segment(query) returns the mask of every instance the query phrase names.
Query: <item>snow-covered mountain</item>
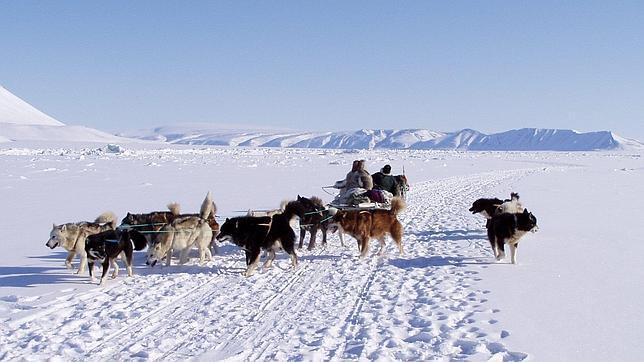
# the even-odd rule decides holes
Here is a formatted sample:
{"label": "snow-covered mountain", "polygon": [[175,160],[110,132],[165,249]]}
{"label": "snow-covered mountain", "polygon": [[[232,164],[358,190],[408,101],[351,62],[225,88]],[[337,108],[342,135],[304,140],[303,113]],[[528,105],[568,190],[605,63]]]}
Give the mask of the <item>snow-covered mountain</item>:
{"label": "snow-covered mountain", "polygon": [[64,124],[37,109],[13,94],[0,85],[0,123],[5,123],[19,125],[33,125],[56,126],[64,126]]}
{"label": "snow-covered mountain", "polygon": [[19,141],[67,141],[90,142],[122,142],[127,140],[108,133],[82,126],[68,126],[48,115],[42,112],[23,100],[13,94],[0,85],[0,142]]}
{"label": "snow-covered mountain", "polygon": [[454,132],[438,132],[425,129],[410,129],[392,130],[364,129],[352,132],[308,132],[241,129],[223,129],[206,125],[199,126],[181,126],[159,127],[152,129],[125,133],[123,136],[181,144],[271,147],[323,148],[332,149],[444,149],[467,150],[492,150],[503,151],[522,150],[581,151],[644,148],[643,143],[621,137],[609,131],[581,133],[573,130],[524,128],[488,135],[472,129],[465,129]]}

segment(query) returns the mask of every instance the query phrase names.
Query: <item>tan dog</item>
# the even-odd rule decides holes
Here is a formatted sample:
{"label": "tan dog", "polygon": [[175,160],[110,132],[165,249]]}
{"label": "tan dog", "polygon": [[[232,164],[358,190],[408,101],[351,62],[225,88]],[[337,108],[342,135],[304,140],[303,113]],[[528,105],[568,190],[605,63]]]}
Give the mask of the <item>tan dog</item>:
{"label": "tan dog", "polygon": [[406,206],[404,200],[399,197],[393,197],[390,210],[357,210],[345,211],[341,210],[336,213],[332,219],[334,224],[338,227],[339,231],[350,235],[357,239],[358,243],[358,248],[361,254],[361,257],[365,257],[369,249],[369,241],[372,239],[379,239],[381,247],[379,251],[379,255],[383,255],[386,235],[390,235],[398,247],[401,254],[403,253],[403,247],[402,243],[403,229],[402,224],[398,221],[397,216]]}
{"label": "tan dog", "polygon": [[73,269],[72,261],[77,253],[80,258],[79,270],[75,273],[80,274],[84,272],[87,261],[87,256],[85,248],[85,242],[87,237],[104,231],[116,229],[116,216],[111,212],[105,212],[96,218],[95,222],[86,222],[68,223],[60,225],[54,224],[50,233],[50,237],[46,244],[50,249],[54,249],[59,245],[69,252],[64,265],[69,269]]}

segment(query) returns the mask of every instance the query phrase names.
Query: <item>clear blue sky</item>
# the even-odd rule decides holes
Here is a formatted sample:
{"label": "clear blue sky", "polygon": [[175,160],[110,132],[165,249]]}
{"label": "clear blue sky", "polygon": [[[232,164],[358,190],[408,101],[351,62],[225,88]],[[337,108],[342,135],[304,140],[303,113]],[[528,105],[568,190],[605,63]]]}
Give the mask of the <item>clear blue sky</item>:
{"label": "clear blue sky", "polygon": [[0,84],[66,124],[82,124],[106,130],[121,130],[184,122],[204,122],[320,130],[343,130],[365,128],[423,128],[453,130],[467,127],[490,132],[522,127],[572,128],[584,131],[610,129],[629,137],[644,139],[644,1],[589,1],[368,1],[362,2],[340,1],[208,1],[1,1],[0,6]]}

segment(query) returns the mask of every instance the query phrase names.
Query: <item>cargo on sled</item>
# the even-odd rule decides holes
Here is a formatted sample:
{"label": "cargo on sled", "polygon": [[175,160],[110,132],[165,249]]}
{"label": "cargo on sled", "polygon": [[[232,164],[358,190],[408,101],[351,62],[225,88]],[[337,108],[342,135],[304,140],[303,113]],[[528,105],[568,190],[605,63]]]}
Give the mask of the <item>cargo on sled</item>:
{"label": "cargo on sled", "polygon": [[343,210],[367,210],[382,209],[389,210],[391,207],[391,201],[394,196],[393,194],[385,190],[375,189],[368,190],[360,187],[345,189],[345,181],[338,181],[332,186],[328,186],[322,187],[328,194],[335,195],[327,189],[334,189],[338,190],[338,193],[333,200],[327,206]]}

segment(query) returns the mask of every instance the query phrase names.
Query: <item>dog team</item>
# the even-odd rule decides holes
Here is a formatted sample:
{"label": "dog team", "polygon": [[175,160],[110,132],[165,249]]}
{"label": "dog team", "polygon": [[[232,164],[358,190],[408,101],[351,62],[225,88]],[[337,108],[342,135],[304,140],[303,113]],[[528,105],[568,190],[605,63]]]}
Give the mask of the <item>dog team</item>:
{"label": "dog team", "polygon": [[[229,218],[220,226],[216,219],[216,206],[209,191],[198,214],[181,214],[179,203],[168,204],[168,211],[158,211],[141,214],[127,213],[120,226],[116,226],[116,216],[111,212],[106,212],[98,216],[94,222],[81,222],[53,225],[46,246],[52,249],[60,246],[69,252],[64,264],[71,269],[74,257],[78,254],[81,260],[76,274],[82,274],[87,263],[91,280],[94,280],[93,267],[96,262],[102,263],[101,285],[105,282],[110,266],[114,269],[111,278],[116,278],[119,270],[115,259],[120,258],[125,262],[128,276],[132,276],[132,253],[147,248],[146,264],[152,267],[164,259],[169,267],[174,252],[179,252],[179,264],[186,264],[191,249],[195,247],[199,250],[199,264],[211,260],[213,251],[217,254],[217,243],[230,242],[244,250],[247,267],[244,276],[251,276],[259,266],[261,252],[266,251],[268,256],[262,267],[270,268],[275,258],[275,252],[281,249],[289,255],[292,264],[295,268],[298,262],[295,250],[296,236],[291,225],[297,217],[300,224],[299,248],[302,248],[306,233],[310,233],[308,251],[315,247],[317,232],[322,231],[322,244],[326,245],[328,232],[338,232],[343,247],[343,234],[347,234],[356,239],[360,258],[368,254],[370,240],[377,239],[380,243],[379,256],[384,253],[386,237],[390,237],[403,255],[403,227],[397,217],[406,207],[404,199],[398,196],[391,198],[389,209],[338,208],[325,206],[321,199],[314,197],[309,198],[298,196],[296,200],[283,203],[279,209],[266,212],[250,212],[245,216]],[[491,247],[497,260],[504,259],[504,244],[510,245],[512,263],[516,263],[516,252],[519,240],[525,233],[537,231],[536,217],[521,205],[517,193],[512,193],[510,200],[501,200],[497,198],[476,200],[469,210],[474,214],[479,213],[487,219],[486,228]]]}

